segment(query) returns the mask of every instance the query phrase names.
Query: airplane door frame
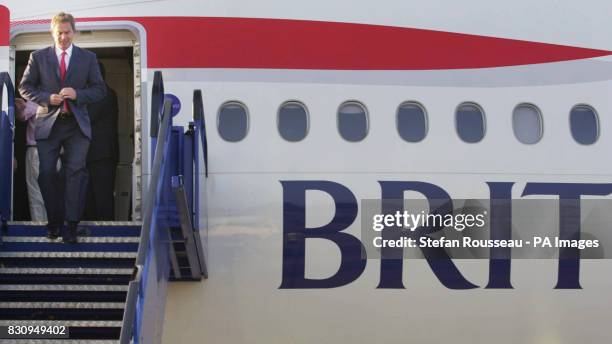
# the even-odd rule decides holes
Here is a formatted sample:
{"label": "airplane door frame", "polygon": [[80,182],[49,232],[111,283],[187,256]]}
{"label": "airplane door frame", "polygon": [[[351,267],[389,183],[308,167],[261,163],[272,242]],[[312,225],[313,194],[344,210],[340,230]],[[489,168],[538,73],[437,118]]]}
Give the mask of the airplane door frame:
{"label": "airplane door frame", "polygon": [[[139,23],[127,20],[111,20],[105,21],[101,17],[99,22],[90,19],[86,21],[77,21],[77,30],[83,33],[100,31],[123,30],[130,31],[134,38],[128,42],[125,40],[115,41],[111,39],[107,41],[84,44],[78,44],[84,48],[93,47],[114,47],[128,44],[133,48],[134,60],[134,156],[132,166],[132,193],[131,197],[132,205],[132,221],[142,221],[142,195],[146,193],[148,178],[150,173],[149,144],[148,135],[142,135],[149,132],[148,97],[147,98],[148,83],[146,32],[145,28]],[[24,34],[49,33],[49,21],[33,23],[19,23],[10,28],[10,42],[14,42],[17,36]],[[43,46],[34,44],[27,46],[32,49],[39,49]],[[13,59],[9,65],[14,75],[15,64]],[[17,46],[11,46],[11,50],[17,50]],[[52,41],[48,41],[44,46],[50,45]]]}
{"label": "airplane door frame", "polygon": [[[9,81],[10,74],[1,73],[0,78],[0,136],[0,168],[2,176],[0,183],[0,219],[3,229],[7,222],[12,220],[12,202],[13,190],[12,186],[13,174],[13,162],[14,110],[13,106],[14,90],[12,83],[12,77]],[[9,48],[10,13],[7,7],[0,5],[0,72],[9,72],[10,63]]]}

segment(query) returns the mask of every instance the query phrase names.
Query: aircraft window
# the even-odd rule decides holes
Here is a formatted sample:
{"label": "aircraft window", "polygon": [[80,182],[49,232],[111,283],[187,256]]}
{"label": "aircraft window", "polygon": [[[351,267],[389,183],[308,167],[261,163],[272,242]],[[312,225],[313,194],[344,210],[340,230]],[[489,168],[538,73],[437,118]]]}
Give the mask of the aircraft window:
{"label": "aircraft window", "polygon": [[599,133],[599,128],[598,117],[594,109],[586,105],[577,105],[571,110],[570,117],[570,125],[572,136],[578,143],[587,145],[592,144],[598,139]]}
{"label": "aircraft window", "polygon": [[484,137],[485,131],[485,120],[484,113],[480,107],[472,103],[464,103],[457,108],[456,115],[456,129],[458,134],[463,141],[469,143],[475,143],[480,141]]}
{"label": "aircraft window", "polygon": [[278,117],[278,129],[280,134],[285,140],[293,142],[300,141],[306,137],[308,130],[308,115],[305,106],[299,102],[291,101],[283,104],[279,110]]}
{"label": "aircraft window", "polygon": [[397,114],[397,129],[402,139],[409,142],[418,142],[424,139],[427,133],[427,120],[425,110],[420,104],[413,102],[407,102],[400,105]]}
{"label": "aircraft window", "polygon": [[248,117],[246,107],[242,104],[235,102],[229,102],[222,105],[219,111],[218,120],[218,130],[221,137],[225,140],[231,142],[237,142],[242,140],[246,136],[248,129]]}
{"label": "aircraft window", "polygon": [[368,132],[368,123],[366,110],[364,106],[357,102],[346,102],[341,105],[338,111],[338,129],[342,137],[346,140],[352,142],[357,142],[363,140],[366,136]]}
{"label": "aircraft window", "polygon": [[534,144],[541,140],[543,134],[542,117],[540,111],[536,106],[529,104],[519,104],[514,110],[512,119],[514,134],[519,141],[526,144]]}

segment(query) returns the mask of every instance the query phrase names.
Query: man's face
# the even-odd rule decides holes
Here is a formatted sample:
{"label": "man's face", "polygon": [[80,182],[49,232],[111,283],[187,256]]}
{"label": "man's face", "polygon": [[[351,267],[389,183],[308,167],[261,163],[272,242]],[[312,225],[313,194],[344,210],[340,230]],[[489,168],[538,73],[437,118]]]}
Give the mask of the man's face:
{"label": "man's face", "polygon": [[63,50],[67,49],[71,44],[73,39],[74,32],[70,24],[62,22],[57,25],[53,27],[52,33],[55,43],[57,47]]}

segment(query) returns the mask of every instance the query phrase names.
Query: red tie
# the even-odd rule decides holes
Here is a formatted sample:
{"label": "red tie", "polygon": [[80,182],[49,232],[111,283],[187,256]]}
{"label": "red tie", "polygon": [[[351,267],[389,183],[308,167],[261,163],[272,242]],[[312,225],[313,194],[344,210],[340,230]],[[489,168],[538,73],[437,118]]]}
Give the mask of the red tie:
{"label": "red tie", "polygon": [[[65,58],[67,54],[66,51],[63,51],[61,57],[60,69],[60,73],[62,85],[62,88],[65,79],[66,71],[66,65]],[[63,103],[63,107],[65,112],[69,112],[67,101],[64,101]]]}

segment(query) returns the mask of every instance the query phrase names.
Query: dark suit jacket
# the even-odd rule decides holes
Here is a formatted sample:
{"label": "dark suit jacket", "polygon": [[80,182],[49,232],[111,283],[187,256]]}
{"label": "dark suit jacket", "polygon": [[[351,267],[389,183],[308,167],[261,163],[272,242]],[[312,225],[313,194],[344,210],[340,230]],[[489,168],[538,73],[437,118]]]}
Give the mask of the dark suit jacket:
{"label": "dark suit jacket", "polygon": [[92,136],[87,157],[88,162],[98,161],[104,159],[111,159],[115,164],[118,159],[118,101],[117,96],[114,90],[106,86],[107,93],[103,99],[97,102],[88,105],[88,111],[92,128]]}
{"label": "dark suit jacket", "polygon": [[40,106],[37,111],[35,136],[37,140],[46,139],[49,135],[59,112],[61,106],[49,106],[49,99],[51,94],[58,94],[61,89],[65,87],[75,88],[77,99],[68,101],[70,111],[74,115],[83,134],[91,139],[91,128],[90,121],[87,111],[87,104],[100,100],[104,97],[106,90],[105,84],[101,76],[95,54],[89,51],[73,45],[73,49],[63,85],[60,78],[59,63],[53,46],[33,52],[30,56],[28,64],[22,78],[19,88],[21,95],[26,99],[36,103]]}

